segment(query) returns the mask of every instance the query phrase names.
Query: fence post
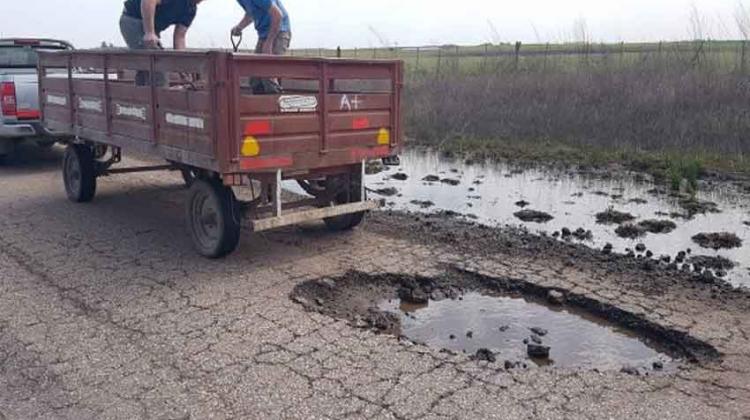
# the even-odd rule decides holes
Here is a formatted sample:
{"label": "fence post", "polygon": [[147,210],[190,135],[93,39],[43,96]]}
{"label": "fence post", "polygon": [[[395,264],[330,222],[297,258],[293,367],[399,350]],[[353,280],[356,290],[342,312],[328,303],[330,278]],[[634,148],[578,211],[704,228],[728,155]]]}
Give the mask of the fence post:
{"label": "fence post", "polygon": [[440,76],[441,72],[442,52],[442,48],[440,47],[438,47],[438,59],[436,69],[436,73],[438,77]]}
{"label": "fence post", "polygon": [[420,68],[420,47],[417,47],[416,50],[416,70],[418,71]]}
{"label": "fence post", "polygon": [[548,59],[550,48],[550,43],[547,43],[545,47],[544,59],[543,64],[543,69],[546,73]]}
{"label": "fence post", "polygon": [[747,40],[743,40],[741,43],[741,57],[740,70],[741,74],[745,74],[746,68],[746,56],[747,44]]}
{"label": "fence post", "polygon": [[340,46],[338,46],[336,52],[337,58],[342,58],[342,50]]}
{"label": "fence post", "polygon": [[520,41],[517,41],[515,45],[515,61],[514,65],[516,70],[518,69],[520,57],[520,52],[522,44]]}

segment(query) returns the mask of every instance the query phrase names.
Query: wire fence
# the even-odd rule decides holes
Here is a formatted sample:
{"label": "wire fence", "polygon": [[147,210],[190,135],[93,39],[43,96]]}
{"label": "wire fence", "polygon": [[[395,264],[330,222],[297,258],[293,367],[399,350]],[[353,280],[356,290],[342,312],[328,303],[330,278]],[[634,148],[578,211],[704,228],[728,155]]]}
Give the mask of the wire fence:
{"label": "wire fence", "polygon": [[705,68],[714,71],[747,73],[749,46],[747,41],[722,41],[700,40],[688,42],[667,42],[643,44],[598,44],[592,43],[570,44],[510,44],[470,46],[445,45],[441,46],[405,47],[354,49],[297,49],[291,51],[291,55],[309,57],[335,57],[369,59],[403,59],[411,76],[432,76],[446,74],[485,74],[495,72],[518,70],[529,71],[574,71],[646,66],[662,66],[669,69],[682,68],[690,69]]}

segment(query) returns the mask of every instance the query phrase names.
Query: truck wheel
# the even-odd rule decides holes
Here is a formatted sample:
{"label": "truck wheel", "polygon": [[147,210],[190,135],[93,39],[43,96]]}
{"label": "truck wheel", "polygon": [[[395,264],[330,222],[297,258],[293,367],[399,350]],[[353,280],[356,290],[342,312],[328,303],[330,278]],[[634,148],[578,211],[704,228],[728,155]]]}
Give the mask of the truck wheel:
{"label": "truck wheel", "polygon": [[223,185],[217,180],[210,180],[196,179],[190,188],[187,204],[187,220],[191,237],[198,252],[203,256],[209,258],[221,258],[234,251],[239,243],[240,231],[240,210],[232,189]]}
{"label": "truck wheel", "polygon": [[[361,195],[360,180],[361,176],[353,176],[338,177],[338,179],[329,179],[328,184],[330,186],[338,184],[341,191],[336,194],[333,200],[334,204],[346,204],[361,201]],[[329,230],[334,232],[351,230],[361,224],[365,216],[365,212],[358,212],[324,219],[324,222]],[[342,181],[345,184],[341,186]]]}
{"label": "truck wheel", "polygon": [[96,176],[92,151],[89,147],[79,144],[70,144],[66,149],[63,160],[63,176],[66,193],[70,201],[77,203],[83,203],[92,201],[96,191]]}

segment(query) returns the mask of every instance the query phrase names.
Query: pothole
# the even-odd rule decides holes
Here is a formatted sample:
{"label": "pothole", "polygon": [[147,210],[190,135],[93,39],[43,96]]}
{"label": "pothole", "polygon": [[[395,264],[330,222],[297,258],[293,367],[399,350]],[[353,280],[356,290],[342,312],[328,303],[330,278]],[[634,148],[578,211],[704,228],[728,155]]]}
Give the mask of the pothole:
{"label": "pothole", "polygon": [[292,293],[292,298],[306,309],[349,321],[354,326],[392,335],[444,351],[463,353],[475,360],[504,364],[506,368],[547,366],[618,371],[636,374],[674,370],[682,361],[698,362],[719,358],[719,354],[713,347],[682,332],[669,329],[616,307],[581,296],[543,288],[521,280],[489,278],[465,272],[453,272],[434,278],[393,275],[374,276],[358,272],[351,272],[344,276],[311,281],[298,285]]}

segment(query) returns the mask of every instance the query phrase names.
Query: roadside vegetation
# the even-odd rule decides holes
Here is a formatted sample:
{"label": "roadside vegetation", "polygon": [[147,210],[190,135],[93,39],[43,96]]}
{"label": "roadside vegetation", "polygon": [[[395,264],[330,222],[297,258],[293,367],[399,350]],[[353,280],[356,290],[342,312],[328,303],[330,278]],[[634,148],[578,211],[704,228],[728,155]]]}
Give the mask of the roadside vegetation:
{"label": "roadside vegetation", "polygon": [[[645,44],[594,44],[588,42],[532,45],[510,44],[463,47],[451,46],[341,51],[343,57],[402,58],[407,65],[407,81],[405,89],[405,125],[410,144],[430,147],[475,159],[514,159],[599,165],[617,163],[656,174],[674,188],[694,189],[699,175],[709,169],[750,174],[750,105],[750,44],[746,41],[693,41],[685,42]],[[335,51],[317,51],[322,54],[336,55]]]}

